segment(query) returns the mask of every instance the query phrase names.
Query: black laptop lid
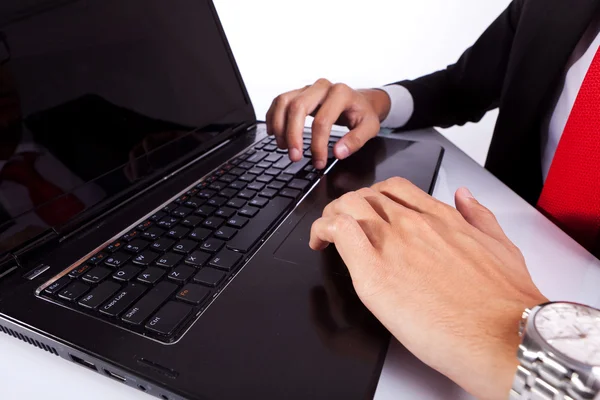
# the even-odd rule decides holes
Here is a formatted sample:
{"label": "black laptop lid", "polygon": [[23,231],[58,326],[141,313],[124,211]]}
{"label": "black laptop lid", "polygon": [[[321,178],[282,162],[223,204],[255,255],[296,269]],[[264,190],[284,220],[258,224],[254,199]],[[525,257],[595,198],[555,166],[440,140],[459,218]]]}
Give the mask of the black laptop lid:
{"label": "black laptop lid", "polygon": [[1,0],[0,8],[0,255],[53,227],[61,226],[92,207],[132,188],[138,189],[164,173],[174,162],[189,158],[220,141],[230,128],[255,119],[252,107],[211,2],[199,0],[109,0],[52,1],[44,0]]}

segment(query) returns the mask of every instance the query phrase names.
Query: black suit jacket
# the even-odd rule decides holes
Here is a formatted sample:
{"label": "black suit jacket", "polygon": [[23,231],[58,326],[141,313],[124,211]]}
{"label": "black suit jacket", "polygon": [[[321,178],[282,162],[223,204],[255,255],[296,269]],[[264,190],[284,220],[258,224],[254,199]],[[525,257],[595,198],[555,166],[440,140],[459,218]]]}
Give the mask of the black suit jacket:
{"label": "black suit jacket", "polygon": [[461,57],[458,62],[445,69],[412,81],[399,82],[411,92],[415,102],[414,114],[403,129],[414,129],[435,126],[445,127],[479,121],[488,111],[499,106],[500,110],[485,167],[531,204],[535,204],[539,198],[543,184],[541,165],[541,134],[544,117],[549,113],[569,57],[592,21],[593,16],[600,11],[600,0],[514,0],[473,45]]}

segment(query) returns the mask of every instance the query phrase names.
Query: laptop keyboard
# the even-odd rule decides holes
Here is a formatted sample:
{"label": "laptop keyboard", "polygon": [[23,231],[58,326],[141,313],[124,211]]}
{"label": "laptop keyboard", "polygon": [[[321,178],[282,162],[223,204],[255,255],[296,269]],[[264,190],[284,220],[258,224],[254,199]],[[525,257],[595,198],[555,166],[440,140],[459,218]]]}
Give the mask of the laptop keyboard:
{"label": "laptop keyboard", "polygon": [[[311,166],[310,139],[304,138],[304,159],[291,164],[286,150],[278,150],[274,138],[265,138],[246,152],[223,165],[216,171],[170,202],[159,211],[133,225],[127,233],[117,238],[62,277],[45,288],[42,295],[138,333],[166,342],[175,341],[203,310],[274,227],[322,175]],[[337,138],[332,138],[329,144],[329,166],[333,159],[333,146]]]}

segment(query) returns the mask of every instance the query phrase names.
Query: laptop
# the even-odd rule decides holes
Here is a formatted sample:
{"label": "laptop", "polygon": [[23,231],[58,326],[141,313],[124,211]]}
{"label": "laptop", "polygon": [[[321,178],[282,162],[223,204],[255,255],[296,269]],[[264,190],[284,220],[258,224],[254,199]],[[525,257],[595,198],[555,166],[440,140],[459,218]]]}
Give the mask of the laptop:
{"label": "laptop", "polygon": [[[293,163],[257,119],[212,2],[204,0],[66,0],[10,1],[0,4],[0,331],[132,388],[163,399],[314,398],[366,398],[374,395],[390,336],[358,299],[347,270],[333,246],[320,253],[308,248],[310,228],[326,204],[345,193],[399,174],[431,193],[444,150],[435,143],[375,138],[349,160],[336,161],[331,153],[326,169],[316,171],[310,159],[310,131],[306,131],[303,160]],[[330,149],[338,138],[331,136]]]}

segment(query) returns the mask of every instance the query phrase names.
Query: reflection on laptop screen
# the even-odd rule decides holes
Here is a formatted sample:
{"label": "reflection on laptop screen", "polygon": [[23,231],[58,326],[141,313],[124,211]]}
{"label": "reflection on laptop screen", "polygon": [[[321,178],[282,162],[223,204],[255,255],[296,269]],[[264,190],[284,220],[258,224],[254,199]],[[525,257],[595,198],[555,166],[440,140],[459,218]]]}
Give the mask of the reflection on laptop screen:
{"label": "reflection on laptop screen", "polygon": [[[98,0],[94,1],[2,0],[0,7],[0,190],[0,250],[6,250],[34,233],[62,223],[105,198],[121,191],[154,170],[148,155],[153,151],[175,141],[183,142],[177,157],[198,147],[224,129],[253,116],[236,112],[249,106],[208,1],[195,0]],[[16,223],[14,218],[34,209],[24,222]]]}

